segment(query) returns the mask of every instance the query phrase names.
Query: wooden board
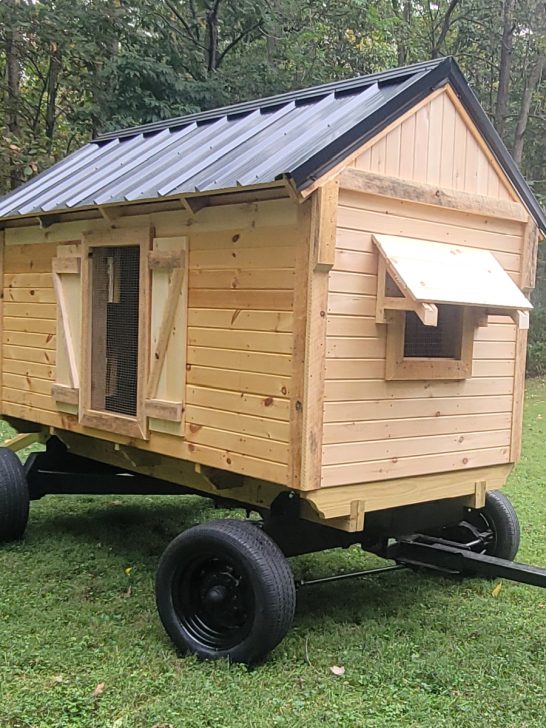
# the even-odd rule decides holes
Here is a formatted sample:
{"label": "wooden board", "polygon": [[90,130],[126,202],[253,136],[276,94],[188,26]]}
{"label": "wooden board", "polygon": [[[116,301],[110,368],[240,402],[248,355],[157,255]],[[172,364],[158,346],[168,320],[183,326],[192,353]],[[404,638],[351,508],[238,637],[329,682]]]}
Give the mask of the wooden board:
{"label": "wooden board", "polygon": [[411,238],[374,234],[373,239],[385,259],[388,271],[397,283],[402,283],[415,301],[490,307],[498,309],[525,310],[533,308],[530,302],[508,276],[489,251]]}

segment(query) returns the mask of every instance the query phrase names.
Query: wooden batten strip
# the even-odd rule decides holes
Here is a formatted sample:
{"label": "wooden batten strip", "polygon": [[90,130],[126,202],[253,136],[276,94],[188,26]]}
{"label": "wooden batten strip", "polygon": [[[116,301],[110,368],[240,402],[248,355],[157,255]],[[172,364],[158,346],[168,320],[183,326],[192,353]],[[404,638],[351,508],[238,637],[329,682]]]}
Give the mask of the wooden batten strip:
{"label": "wooden batten strip", "polygon": [[51,397],[57,402],[61,402],[66,404],[77,405],[79,404],[79,389],[59,384],[53,384],[51,387]]}
{"label": "wooden batten strip", "polygon": [[168,292],[164,312],[156,345],[153,354],[147,389],[147,399],[154,399],[156,394],[166,355],[169,340],[173,327],[181,289],[183,282],[185,271],[185,267],[175,267],[173,271],[171,280],[169,284]]}
{"label": "wooden batten strip", "polygon": [[71,384],[74,389],[79,389],[79,376],[73,339],[70,325],[70,321],[63,290],[58,273],[52,273],[54,287],[57,299],[57,308],[64,337],[69,365]]}
{"label": "wooden batten strip", "polygon": [[536,282],[539,233],[538,227],[533,220],[529,220],[525,228],[522,244],[521,275],[521,281],[520,286],[524,293],[528,295],[535,287]]}
{"label": "wooden batten strip", "polygon": [[158,419],[171,421],[172,422],[181,422],[183,410],[183,406],[181,402],[174,402],[162,400],[150,399],[145,401],[144,407],[146,416]]}
{"label": "wooden batten strip", "polygon": [[150,270],[183,268],[185,265],[185,250],[175,251],[161,251],[153,250],[148,253],[149,266]]}
{"label": "wooden batten strip", "polygon": [[71,256],[69,257],[59,257],[52,259],[52,273],[59,274],[74,274],[79,275],[81,271],[81,256]]}
{"label": "wooden batten strip", "polygon": [[505,200],[498,200],[480,195],[453,190],[447,191],[430,184],[403,181],[394,177],[390,177],[361,170],[349,168],[341,172],[339,179],[341,188],[357,192],[405,200],[425,205],[431,205],[483,216],[488,216],[521,222],[527,222],[530,217],[522,204]]}
{"label": "wooden batten strip", "polygon": [[330,271],[333,267],[335,262],[336,240],[337,228],[336,224],[337,218],[337,208],[339,192],[339,182],[335,180],[318,189],[312,199],[312,218],[315,222],[312,225],[311,247],[313,251],[315,266],[315,270]]}

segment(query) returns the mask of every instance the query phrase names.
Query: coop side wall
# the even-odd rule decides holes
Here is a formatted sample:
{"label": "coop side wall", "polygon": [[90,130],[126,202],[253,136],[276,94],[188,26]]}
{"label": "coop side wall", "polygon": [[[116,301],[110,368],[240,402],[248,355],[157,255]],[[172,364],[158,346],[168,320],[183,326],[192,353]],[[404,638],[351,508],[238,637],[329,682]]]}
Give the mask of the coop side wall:
{"label": "coop side wall", "polygon": [[[385,381],[386,326],[375,324],[378,254],[372,243],[372,233],[390,234],[489,249],[516,283],[524,287],[523,257],[530,227],[522,221],[416,203],[415,201],[342,189],[338,205],[335,265],[329,275],[321,486],[363,483],[504,464],[518,460],[519,452],[526,336],[506,317],[489,317],[489,325],[476,329],[471,378],[460,381]],[[475,195],[475,201],[515,200],[515,195],[453,99],[444,89],[351,160],[350,166],[376,175],[432,185],[438,189]]]}
{"label": "coop side wall", "polygon": [[[290,443],[292,399],[300,382],[293,370],[293,319],[295,263],[307,246],[306,207],[287,200],[274,200],[257,203],[203,209],[195,216],[182,211],[123,217],[115,221],[116,228],[154,229],[156,237],[189,236],[189,282],[185,425],[183,437],[152,431],[148,440],[131,439],[131,446],[280,483],[287,483],[292,465]],[[2,414],[111,441],[130,442],[126,437],[82,426],[75,417],[60,412],[50,394],[55,378],[55,361],[57,309],[50,270],[59,245],[78,242],[84,233],[111,229],[105,220],[94,219],[56,224],[43,231],[37,225],[6,229],[3,261],[4,299],[2,315]]]}
{"label": "coop side wall", "polygon": [[339,485],[484,466],[510,462],[517,344],[516,327],[507,317],[489,317],[489,326],[476,329],[471,378],[460,381],[385,381],[386,326],[375,323],[378,254],[371,241],[372,233],[385,233],[454,243],[491,250],[513,279],[519,284],[523,228],[521,224],[458,214],[342,190],[339,207],[336,261],[329,283],[322,465],[322,485]]}

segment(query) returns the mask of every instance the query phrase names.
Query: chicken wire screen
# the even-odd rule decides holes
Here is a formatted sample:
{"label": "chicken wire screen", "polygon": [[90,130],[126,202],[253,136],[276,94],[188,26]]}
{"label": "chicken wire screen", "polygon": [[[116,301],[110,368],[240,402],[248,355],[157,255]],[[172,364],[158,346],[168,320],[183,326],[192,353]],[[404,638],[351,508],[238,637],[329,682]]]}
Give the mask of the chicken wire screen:
{"label": "chicken wire screen", "polygon": [[437,326],[425,326],[414,312],[406,312],[404,347],[404,358],[443,358],[460,359],[462,339],[462,307],[450,305],[438,305],[438,319]]}
{"label": "chicken wire screen", "polygon": [[95,247],[91,252],[91,321],[92,325],[91,364],[91,409],[136,417],[137,411],[138,369],[140,246]]}

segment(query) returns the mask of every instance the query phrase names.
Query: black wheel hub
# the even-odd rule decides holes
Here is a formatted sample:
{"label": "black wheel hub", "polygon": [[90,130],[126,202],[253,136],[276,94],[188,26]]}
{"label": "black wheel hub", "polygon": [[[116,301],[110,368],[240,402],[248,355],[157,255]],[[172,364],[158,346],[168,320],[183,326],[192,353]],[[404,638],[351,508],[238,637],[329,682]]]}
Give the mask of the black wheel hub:
{"label": "black wheel hub", "polygon": [[476,510],[470,508],[466,509],[465,518],[455,525],[447,526],[437,530],[426,532],[426,535],[436,538],[441,542],[450,543],[459,547],[481,554],[493,553],[495,548],[496,540],[495,532],[491,525],[488,521],[483,511]]}
{"label": "black wheel hub", "polygon": [[248,634],[252,625],[254,609],[254,596],[248,580],[241,566],[227,558],[203,554],[195,557],[181,567],[173,583],[173,601],[178,618],[181,624],[193,641],[202,646],[217,650],[227,650],[240,643]]}

